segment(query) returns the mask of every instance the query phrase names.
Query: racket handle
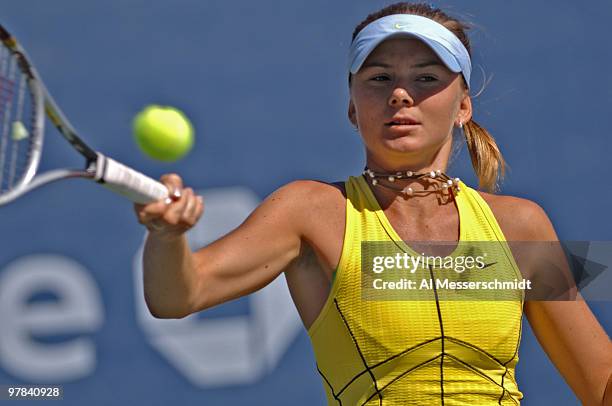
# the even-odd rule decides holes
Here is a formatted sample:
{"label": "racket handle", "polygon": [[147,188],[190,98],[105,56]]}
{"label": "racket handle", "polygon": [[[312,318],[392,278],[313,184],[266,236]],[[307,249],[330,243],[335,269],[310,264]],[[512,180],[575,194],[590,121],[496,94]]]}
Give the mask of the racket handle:
{"label": "racket handle", "polygon": [[144,204],[163,199],[168,197],[168,189],[161,183],[110,158],[98,153],[98,158],[96,170],[95,180],[114,192],[120,194],[136,203]]}

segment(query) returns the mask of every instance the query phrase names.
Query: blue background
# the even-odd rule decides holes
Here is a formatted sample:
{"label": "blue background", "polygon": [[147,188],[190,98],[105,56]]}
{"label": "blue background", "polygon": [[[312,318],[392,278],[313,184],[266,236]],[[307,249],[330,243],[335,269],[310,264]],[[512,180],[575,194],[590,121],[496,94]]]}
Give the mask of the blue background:
{"label": "blue background", "polygon": [[[24,0],[2,3],[0,21],[13,31],[28,51],[54,97],[91,146],[154,177],[170,171],[179,172],[187,183],[199,189],[238,185],[246,186],[263,198],[284,183],[304,177],[336,182],[360,171],[365,159],[360,141],[347,119],[346,51],[355,25],[386,2],[357,0],[249,1],[144,0],[89,2],[70,0],[48,2]],[[545,208],[562,240],[612,240],[608,214],[612,190],[606,178],[612,170],[609,118],[612,112],[612,48],[609,43],[612,3],[602,0],[583,2],[560,0],[553,3],[479,0],[470,2],[448,1],[437,5],[476,24],[471,33],[474,65],[473,89],[489,83],[475,100],[475,119],[494,135],[511,168],[501,192],[532,199]],[[89,336],[96,345],[97,363],[92,374],[71,382],[57,382],[65,387],[64,404],[126,404],[275,405],[322,405],[324,397],[306,333],[301,332],[276,368],[254,384],[204,390],[193,386],[148,345],[135,320],[132,261],[143,240],[143,229],[136,222],[129,203],[101,188],[79,181],[66,181],[41,189],[0,210],[0,222],[3,226],[0,268],[25,255],[48,252],[73,258],[88,269],[100,289],[104,308],[104,324]],[[131,137],[131,118],[148,103],[175,105],[185,111],[198,131],[194,152],[176,164],[162,164],[143,157]],[[579,404],[566,384],[543,353],[526,322],[517,374],[525,405]],[[41,168],[81,165],[80,158],[50,129]],[[592,309],[609,334],[612,323],[611,302],[591,302]],[[451,172],[475,187],[465,149]],[[0,384],[28,383],[0,368]],[[230,306],[249,312],[241,301]]]}

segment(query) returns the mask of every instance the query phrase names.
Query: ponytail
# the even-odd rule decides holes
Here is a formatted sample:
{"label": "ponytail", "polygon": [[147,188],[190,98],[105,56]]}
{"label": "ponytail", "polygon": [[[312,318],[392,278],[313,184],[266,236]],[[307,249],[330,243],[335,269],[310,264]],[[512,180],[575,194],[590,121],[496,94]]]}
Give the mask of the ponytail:
{"label": "ponytail", "polygon": [[505,174],[506,164],[498,147],[494,139],[487,130],[482,127],[473,120],[471,120],[464,124],[464,132],[473,167],[479,180],[479,188],[491,192],[499,191],[499,183],[503,178]]}

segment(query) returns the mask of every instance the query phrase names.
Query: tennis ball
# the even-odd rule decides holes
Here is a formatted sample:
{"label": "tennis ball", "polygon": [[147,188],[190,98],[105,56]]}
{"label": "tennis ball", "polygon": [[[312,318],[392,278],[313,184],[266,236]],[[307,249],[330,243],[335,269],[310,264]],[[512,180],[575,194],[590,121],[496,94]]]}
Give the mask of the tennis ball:
{"label": "tennis ball", "polygon": [[12,124],[12,130],[11,132],[13,140],[18,141],[28,138],[29,134],[27,129],[23,123],[22,121],[14,121]]}
{"label": "tennis ball", "polygon": [[187,117],[179,110],[170,106],[149,105],[136,115],[133,122],[133,131],[136,142],[142,151],[150,157],[161,161],[172,162],[184,157],[191,149],[194,141],[193,128]]}

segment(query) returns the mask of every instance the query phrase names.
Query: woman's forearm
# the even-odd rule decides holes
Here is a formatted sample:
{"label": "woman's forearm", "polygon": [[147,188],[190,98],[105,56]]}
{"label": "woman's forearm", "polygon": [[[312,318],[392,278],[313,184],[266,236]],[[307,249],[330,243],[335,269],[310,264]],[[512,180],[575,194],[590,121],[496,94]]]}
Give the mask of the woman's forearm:
{"label": "woman's forearm", "polygon": [[169,238],[159,237],[150,233],[147,237],[144,249],[143,260],[143,280],[145,300],[152,315],[159,318],[181,318],[191,313],[191,294],[196,285],[196,273],[192,253],[185,235]]}

